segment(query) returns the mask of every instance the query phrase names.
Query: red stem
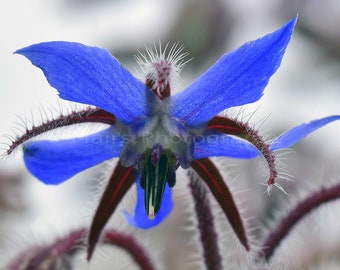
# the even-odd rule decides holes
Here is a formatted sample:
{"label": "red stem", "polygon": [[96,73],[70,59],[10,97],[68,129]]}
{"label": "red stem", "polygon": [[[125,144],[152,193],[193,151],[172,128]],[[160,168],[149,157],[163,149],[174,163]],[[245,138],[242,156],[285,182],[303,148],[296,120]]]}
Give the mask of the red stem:
{"label": "red stem", "polygon": [[272,230],[264,242],[262,251],[259,253],[259,257],[263,257],[267,260],[269,260],[280,243],[289,233],[294,226],[306,215],[311,211],[318,207],[322,204],[336,199],[340,198],[340,184],[329,188],[324,188],[317,192],[311,195],[297,205],[293,210],[289,212],[287,216],[280,221],[277,227]]}
{"label": "red stem", "polygon": [[111,230],[105,232],[103,242],[104,240],[104,243],[112,244],[120,247],[126,250],[131,256],[137,264],[143,270],[155,270],[154,266],[152,264],[150,259],[147,255],[145,251],[136,240],[132,236]]}

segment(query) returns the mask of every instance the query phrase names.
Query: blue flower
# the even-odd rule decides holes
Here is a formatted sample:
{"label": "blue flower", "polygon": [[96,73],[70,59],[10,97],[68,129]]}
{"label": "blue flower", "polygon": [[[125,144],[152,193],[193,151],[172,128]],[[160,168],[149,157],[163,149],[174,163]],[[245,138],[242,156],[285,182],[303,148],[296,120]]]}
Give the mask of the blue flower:
{"label": "blue flower", "polygon": [[[85,137],[56,141],[43,140],[37,141],[24,140],[24,160],[29,171],[45,184],[60,184],[79,172],[112,158],[120,159],[108,183],[94,218],[89,237],[92,250],[103,227],[112,214],[120,200],[135,181],[137,182],[137,204],[134,217],[125,212],[128,223],[141,228],[147,228],[157,225],[169,215],[172,209],[171,188],[176,184],[176,170],[180,167],[186,169],[191,166],[205,181],[220,204],[225,200],[223,192],[226,184],[213,180],[218,178],[218,170],[206,159],[213,156],[220,156],[245,159],[255,158],[261,154],[265,156],[270,167],[271,177],[268,181],[268,186],[279,185],[275,183],[276,174],[273,151],[291,146],[315,130],[339,118],[339,116],[333,116],[302,125],[291,130],[276,139],[272,145],[267,145],[257,133],[244,123],[217,114],[228,108],[255,102],[262,97],[264,89],[279,66],[291,37],[296,20],[295,18],[276,31],[263,37],[245,44],[236,50],[224,55],[209,69],[183,91],[172,96],[171,91],[172,81],[178,74],[184,64],[183,59],[186,55],[181,52],[181,48],[175,46],[166,57],[163,52],[149,53],[139,57],[140,64],[146,69],[145,82],[140,81],[128,71],[106,50],[71,42],[49,42],[32,45],[15,52],[26,57],[36,66],[41,68],[50,85],[57,89],[62,99],[95,106],[97,109],[84,116],[85,122],[97,121],[111,124],[107,129]],[[227,206],[222,206],[227,216],[231,213]]]}

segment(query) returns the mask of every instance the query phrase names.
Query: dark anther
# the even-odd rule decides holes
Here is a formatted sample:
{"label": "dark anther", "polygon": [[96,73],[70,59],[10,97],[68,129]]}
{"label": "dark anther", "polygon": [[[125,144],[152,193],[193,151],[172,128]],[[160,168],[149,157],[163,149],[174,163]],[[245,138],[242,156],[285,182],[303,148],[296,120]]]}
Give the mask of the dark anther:
{"label": "dark anther", "polygon": [[168,177],[167,184],[168,182],[169,187],[171,187],[171,188],[175,186],[176,182],[176,175],[175,171],[170,171]]}

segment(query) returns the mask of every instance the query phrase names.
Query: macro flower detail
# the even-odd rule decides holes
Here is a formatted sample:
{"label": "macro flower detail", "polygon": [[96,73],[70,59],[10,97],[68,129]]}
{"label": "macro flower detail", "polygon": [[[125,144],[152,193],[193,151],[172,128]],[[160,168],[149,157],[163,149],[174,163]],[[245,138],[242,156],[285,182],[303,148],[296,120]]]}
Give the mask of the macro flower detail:
{"label": "macro flower detail", "polygon": [[[276,175],[274,151],[291,146],[315,130],[335,120],[339,120],[340,116],[331,116],[296,127],[277,138],[271,145],[265,143],[261,136],[246,123],[230,118],[217,115],[227,108],[239,106],[255,102],[260,99],[267,84],[280,65],[283,56],[292,35],[296,19],[293,19],[276,31],[263,37],[245,44],[236,50],[222,56],[215,64],[184,90],[171,96],[172,81],[177,78],[185,62],[186,53],[182,52],[183,48],[175,44],[167,55],[159,49],[154,52],[147,50],[147,55],[143,54],[136,59],[144,70],[144,82],[136,78],[128,71],[106,50],[71,42],[49,42],[36,44],[16,51],[42,70],[50,85],[56,89],[62,99],[94,106],[80,112],[71,114],[65,118],[52,120],[53,124],[47,123],[29,130],[10,145],[8,155],[19,145],[23,144],[24,160],[27,168],[33,175],[46,184],[60,184],[79,172],[112,158],[120,158],[114,169],[103,194],[93,219],[89,235],[88,259],[90,259],[95,246],[106,223],[127,191],[135,182],[137,189],[137,204],[134,216],[124,212],[127,222],[139,228],[150,228],[162,222],[171,212],[173,206],[171,189],[176,183],[176,172],[179,167],[185,169],[192,167],[206,184],[220,205],[242,244],[249,250],[250,246],[239,214],[229,190],[216,167],[208,158],[215,156],[248,159],[263,155],[269,165],[270,176],[267,182],[269,192],[274,185],[282,189],[275,181]],[[108,128],[88,136],[56,141],[44,140],[29,140],[34,136],[58,127],[87,122],[96,122],[108,124]]]}

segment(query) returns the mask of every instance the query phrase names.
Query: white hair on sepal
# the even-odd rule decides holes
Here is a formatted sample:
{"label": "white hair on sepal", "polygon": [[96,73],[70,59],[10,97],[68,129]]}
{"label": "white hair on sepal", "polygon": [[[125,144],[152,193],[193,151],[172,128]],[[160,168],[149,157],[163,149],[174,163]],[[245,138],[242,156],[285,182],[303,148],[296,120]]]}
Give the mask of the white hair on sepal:
{"label": "white hair on sepal", "polygon": [[[100,123],[90,122],[92,123],[76,123],[72,124],[73,118],[81,118],[83,113],[90,112],[91,110],[95,110],[96,107],[84,104],[63,100],[59,98],[57,100],[57,106],[51,106],[47,108],[43,105],[39,107],[40,117],[39,121],[33,120],[34,126],[38,126],[49,122],[52,124],[47,128],[51,128],[51,130],[47,129],[46,132],[38,136],[43,136],[49,139],[65,139],[77,137],[85,136],[100,130],[107,126]],[[66,124],[70,123],[72,125],[68,126],[59,127],[57,122],[61,122],[62,124]],[[53,122],[57,123],[53,126]]]}
{"label": "white hair on sepal", "polygon": [[[283,180],[287,182],[294,182],[295,176],[289,171],[288,164],[284,161],[288,160],[288,155],[289,155],[295,152],[291,147],[286,149],[282,149],[273,151],[275,159],[274,163],[276,172],[277,172],[277,176],[273,185],[268,186],[267,182],[269,175],[267,174],[261,178],[260,184],[266,187],[265,193],[266,193],[270,196],[275,188],[281,191],[284,195],[289,196],[291,192],[290,188],[286,184],[282,185],[279,182]],[[260,170],[264,172],[265,170],[268,174],[268,166],[267,162],[263,156],[257,159]],[[275,139],[272,135],[267,135],[262,139],[270,145]]]}
{"label": "white hair on sepal", "polygon": [[[283,162],[286,155],[295,151],[292,149],[284,149],[273,152],[275,158],[274,163],[275,169],[277,173],[277,177],[275,178],[275,182],[272,186],[267,184],[268,176],[259,183],[266,186],[266,193],[270,195],[275,187],[285,194],[285,195],[289,195],[289,192],[286,191],[284,187],[280,185],[277,181],[281,179],[286,181],[293,182],[295,178],[290,174],[288,169],[286,163]],[[249,130],[256,131],[261,139],[265,144],[270,145],[276,139],[270,133],[268,125],[264,125],[268,119],[269,115],[265,116],[260,120],[257,121],[256,124],[251,124],[250,121],[254,116],[257,110],[252,113],[245,116],[243,110],[240,110],[242,117],[242,119],[245,117],[249,118],[245,121],[245,125],[249,126]],[[260,161],[258,163],[260,169],[268,172],[268,163],[262,155],[256,160]]]}
{"label": "white hair on sepal", "polygon": [[277,176],[275,179],[275,183],[272,185],[268,186],[267,182],[269,175],[267,162],[263,156],[257,159],[258,163],[258,167],[260,172],[267,172],[260,178],[262,178],[259,183],[264,186],[266,187],[264,191],[265,194],[266,192],[269,196],[272,194],[274,187],[281,191],[281,192],[287,196],[289,196],[290,192],[291,191],[287,191],[285,186],[282,186],[279,182],[280,180],[284,180],[290,182],[294,182],[294,176],[289,172],[287,164],[282,160],[286,159],[284,157],[289,153],[289,149],[284,152],[280,153],[279,154],[275,153],[275,168],[277,172]]}
{"label": "white hair on sepal", "polygon": [[1,135],[8,141],[2,141],[1,144],[4,145],[1,150],[1,158],[5,160],[8,156],[12,156],[13,152],[17,152],[26,141],[39,139],[52,140],[66,139],[71,138],[85,136],[98,131],[108,126],[101,123],[82,124],[82,123],[76,124],[88,114],[97,108],[91,106],[67,101],[62,102],[58,100],[58,106],[52,106],[48,107],[41,105],[34,111],[30,109],[30,117],[25,117],[17,116],[17,121],[13,125],[8,135]]}
{"label": "white hair on sepal", "polygon": [[177,173],[177,179],[176,184],[173,190],[174,207],[173,212],[170,217],[174,223],[168,223],[168,227],[165,227],[169,241],[173,242],[173,248],[177,254],[173,254],[174,257],[168,259],[172,260],[177,259],[173,269],[205,269],[202,255],[203,251],[200,242],[200,234],[197,226],[198,224],[195,209],[195,205],[190,182],[191,177],[198,177],[192,169],[186,170],[180,168]]}
{"label": "white hair on sepal", "polygon": [[[277,188],[287,195],[289,194],[285,190],[276,180],[281,178],[291,180],[292,176],[285,170],[283,170],[285,164],[280,162],[280,156],[275,153],[270,151],[269,147],[271,141],[273,141],[268,131],[263,131],[263,127],[269,128],[263,124],[269,119],[269,115],[265,116],[260,120],[256,121],[251,121],[252,117],[253,119],[259,108],[251,113],[245,113],[244,106],[236,110],[226,110],[221,114],[224,116],[235,121],[237,123],[249,134],[252,144],[257,145],[258,149],[261,151],[272,154],[275,157],[271,163],[261,154],[256,160],[258,161],[258,167],[263,171],[268,172],[268,168],[270,173],[263,182],[261,180],[260,184],[266,185],[266,191],[269,195],[272,193],[273,187]],[[268,179],[272,176],[271,173],[278,173],[277,177],[273,178],[275,182],[268,186]]]}
{"label": "white hair on sepal", "polygon": [[[181,42],[176,42],[170,47],[168,42],[163,48],[160,40],[157,45],[154,41],[153,49],[145,46],[145,52],[138,51],[139,54],[136,54],[134,57],[139,66],[139,70],[135,70],[137,77],[144,81],[147,79],[154,81],[152,87],[153,89],[157,88],[159,83],[163,80],[173,88],[178,84],[181,72],[183,68],[191,59],[186,59],[189,54],[188,52],[183,52],[184,46],[179,43]],[[163,69],[169,71],[166,73],[163,72]]]}

